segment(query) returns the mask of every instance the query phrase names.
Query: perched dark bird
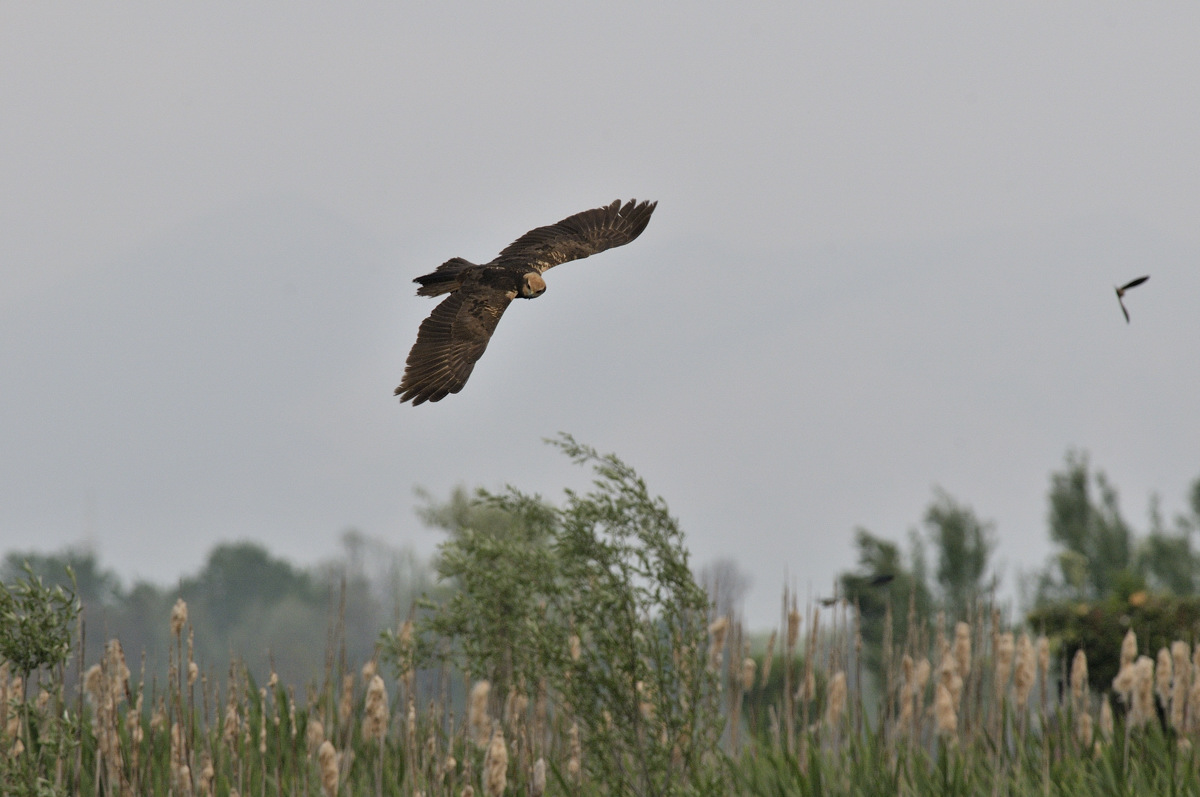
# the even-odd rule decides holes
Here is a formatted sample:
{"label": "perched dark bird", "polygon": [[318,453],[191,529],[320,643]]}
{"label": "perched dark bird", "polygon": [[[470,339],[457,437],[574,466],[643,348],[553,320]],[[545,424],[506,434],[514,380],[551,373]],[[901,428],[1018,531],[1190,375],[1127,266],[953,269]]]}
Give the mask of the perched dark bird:
{"label": "perched dark bird", "polygon": [[1123,302],[1123,297],[1127,290],[1142,284],[1148,280],[1150,276],[1146,275],[1135,279],[1119,287],[1115,287],[1117,297],[1126,321],[1129,323],[1130,317],[1128,312]]}
{"label": "perched dark bird", "polygon": [[894,574],[882,574],[874,577],[868,582],[868,586],[873,587],[882,587],[894,580],[895,576]]}
{"label": "perched dark bird", "polygon": [[506,308],[514,298],[534,299],[547,289],[541,274],[557,265],[629,243],[643,233],[657,202],[615,201],[610,205],[574,214],[553,225],[536,228],[518,238],[489,263],[477,265],[460,258],[453,258],[431,273],[417,278],[419,297],[449,294],[420,325],[417,338],[408,356],[405,373],[394,394],[415,405],[428,401],[437,401],[461,390],[484,351]]}

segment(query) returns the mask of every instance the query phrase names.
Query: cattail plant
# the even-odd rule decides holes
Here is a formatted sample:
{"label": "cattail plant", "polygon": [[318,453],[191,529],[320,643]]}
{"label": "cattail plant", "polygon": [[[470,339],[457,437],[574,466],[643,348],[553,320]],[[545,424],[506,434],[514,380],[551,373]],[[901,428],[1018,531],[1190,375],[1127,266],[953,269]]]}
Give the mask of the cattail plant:
{"label": "cattail plant", "polygon": [[1144,655],[1137,658],[1133,665],[1133,697],[1131,709],[1127,718],[1127,724],[1136,728],[1142,727],[1155,716],[1154,701],[1154,660]]}
{"label": "cattail plant", "polygon": [[1171,644],[1170,652],[1172,661],[1173,677],[1171,687],[1170,710],[1169,716],[1171,725],[1177,732],[1186,733],[1188,729],[1187,709],[1191,686],[1192,667],[1189,658],[1189,647],[1187,643],[1177,639]]}
{"label": "cattail plant", "polygon": [[1135,684],[1134,665],[1138,648],[1136,636],[1131,628],[1123,638],[1120,653],[1120,665],[1119,670],[1113,681],[1113,690],[1127,706],[1131,704],[1132,695]]}
{"label": "cattail plant", "polygon": [[1048,691],[1050,656],[1050,646],[1049,639],[1044,635],[1040,635],[1035,644],[1037,655],[1038,680],[1040,685],[1040,697],[1041,711],[1044,716],[1049,711],[1048,700]]}
{"label": "cattail plant", "polygon": [[840,721],[846,707],[847,689],[846,675],[844,671],[838,670],[829,681],[828,688],[827,706],[825,719],[828,726],[835,730],[839,727]]}
{"label": "cattail plant", "polygon": [[913,717],[915,710],[916,694],[914,664],[912,657],[908,654],[904,654],[901,660],[902,679],[900,697],[900,709],[897,723],[899,732],[904,734],[909,732],[913,723]]}
{"label": "cattail plant", "polygon": [[1011,673],[1014,651],[1014,636],[1010,631],[997,635],[995,648],[994,693],[997,707],[1003,704]]}
{"label": "cattail plant", "polygon": [[1155,668],[1155,694],[1164,713],[1169,717],[1172,679],[1173,679],[1173,662],[1170,652],[1167,647],[1161,647],[1156,655]]}
{"label": "cattail plant", "polygon": [[1114,733],[1114,717],[1110,700],[1106,694],[1101,700],[1098,724],[1102,736],[1105,741],[1111,741]]}
{"label": "cattail plant", "polygon": [[963,679],[958,672],[958,662],[951,647],[944,652],[938,670],[938,677],[935,690],[934,713],[937,732],[944,737],[954,737],[958,730],[958,715],[963,687]]}
{"label": "cattail plant", "polygon": [[1075,653],[1072,662],[1069,679],[1071,699],[1071,706],[1075,719],[1075,728],[1076,738],[1082,749],[1089,749],[1092,744],[1092,718],[1090,712],[1090,705],[1088,681],[1088,669],[1086,652],[1080,647]]}
{"label": "cattail plant", "polygon": [[1028,634],[1022,633],[1017,640],[1016,651],[1016,665],[1013,677],[1013,684],[1016,706],[1020,712],[1024,713],[1036,678],[1036,653]]}
{"label": "cattail plant", "polygon": [[330,741],[326,740],[321,743],[317,754],[321,780],[321,786],[326,797],[334,797],[339,791],[339,768],[341,756]]}
{"label": "cattail plant", "polygon": [[493,732],[484,760],[484,792],[487,797],[500,797],[505,791],[507,780],[507,774],[508,754],[503,731],[497,726]]}
{"label": "cattail plant", "polygon": [[491,687],[490,681],[480,680],[474,684],[471,690],[469,700],[468,723],[472,738],[477,747],[482,748],[486,747],[490,741],[492,724],[488,708],[488,703]]}
{"label": "cattail plant", "polygon": [[369,669],[364,668],[363,677],[370,676],[366,693],[361,735],[369,742],[374,742],[378,749],[378,757],[376,763],[376,795],[382,795],[384,743],[389,721],[388,697],[383,678],[375,673],[375,669],[372,665]]}
{"label": "cattail plant", "polygon": [[938,734],[944,738],[952,739],[956,738],[958,728],[957,707],[956,702],[949,687],[944,682],[939,681],[935,688],[934,708],[935,726]]}
{"label": "cattail plant", "polygon": [[713,621],[709,627],[710,644],[708,656],[710,669],[718,672],[720,668],[729,626],[729,617],[722,616]]}

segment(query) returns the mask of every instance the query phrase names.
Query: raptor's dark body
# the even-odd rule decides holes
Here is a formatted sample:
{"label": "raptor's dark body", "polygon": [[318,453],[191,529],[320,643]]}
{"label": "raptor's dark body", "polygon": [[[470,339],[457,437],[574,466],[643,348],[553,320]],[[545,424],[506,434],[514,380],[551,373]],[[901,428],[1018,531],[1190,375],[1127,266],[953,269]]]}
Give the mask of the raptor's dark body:
{"label": "raptor's dark body", "polygon": [[452,258],[433,272],[414,279],[420,286],[416,294],[423,296],[449,294],[420,325],[417,339],[408,356],[405,373],[394,394],[415,405],[428,401],[437,401],[461,390],[488,344],[504,311],[514,298],[536,298],[546,289],[541,274],[554,266],[628,243],[638,237],[647,225],[657,203],[632,200],[623,205],[620,201],[571,216],[553,225],[537,228],[518,238],[489,263],[478,265],[461,258]]}

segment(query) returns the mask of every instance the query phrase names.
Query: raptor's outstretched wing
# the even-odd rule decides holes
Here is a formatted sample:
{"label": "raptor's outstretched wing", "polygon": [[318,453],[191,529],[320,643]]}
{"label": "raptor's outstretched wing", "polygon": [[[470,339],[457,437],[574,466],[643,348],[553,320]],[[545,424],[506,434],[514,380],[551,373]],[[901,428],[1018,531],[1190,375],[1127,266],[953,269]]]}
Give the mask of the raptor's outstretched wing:
{"label": "raptor's outstretched wing", "polygon": [[657,203],[631,200],[623,205],[618,199],[610,205],[577,213],[554,224],[531,230],[506,247],[492,263],[496,265],[519,265],[543,272],[557,265],[598,253],[610,248],[626,244],[638,237],[646,227]]}
{"label": "raptor's outstretched wing", "polygon": [[416,341],[409,353],[403,380],[394,393],[415,406],[427,401],[438,401],[449,394],[459,392],[469,377],[475,364],[483,354],[500,319],[513,297],[503,290],[479,284],[471,284],[453,293],[439,304],[421,324]]}

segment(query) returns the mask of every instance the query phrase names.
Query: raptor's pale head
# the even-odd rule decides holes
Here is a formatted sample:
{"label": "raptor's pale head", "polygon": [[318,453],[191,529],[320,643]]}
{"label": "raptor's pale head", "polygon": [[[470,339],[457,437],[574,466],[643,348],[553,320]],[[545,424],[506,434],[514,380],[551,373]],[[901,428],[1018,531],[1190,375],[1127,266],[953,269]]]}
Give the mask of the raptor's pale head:
{"label": "raptor's pale head", "polygon": [[530,271],[524,274],[521,289],[521,295],[523,298],[532,299],[542,294],[546,289],[546,285],[541,275],[537,272]]}

